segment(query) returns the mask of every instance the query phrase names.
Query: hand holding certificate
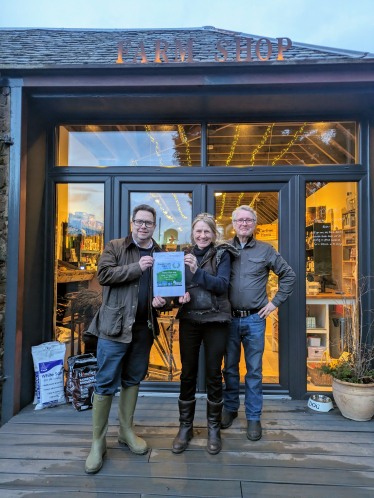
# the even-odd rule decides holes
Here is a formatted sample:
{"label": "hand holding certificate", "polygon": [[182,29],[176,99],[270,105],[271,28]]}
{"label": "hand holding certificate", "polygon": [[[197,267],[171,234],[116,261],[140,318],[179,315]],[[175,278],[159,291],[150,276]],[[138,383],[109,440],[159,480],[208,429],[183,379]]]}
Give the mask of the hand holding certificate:
{"label": "hand holding certificate", "polygon": [[162,253],[154,253],[153,278],[153,296],[169,297],[184,296],[185,292],[185,275],[184,252],[164,252]]}

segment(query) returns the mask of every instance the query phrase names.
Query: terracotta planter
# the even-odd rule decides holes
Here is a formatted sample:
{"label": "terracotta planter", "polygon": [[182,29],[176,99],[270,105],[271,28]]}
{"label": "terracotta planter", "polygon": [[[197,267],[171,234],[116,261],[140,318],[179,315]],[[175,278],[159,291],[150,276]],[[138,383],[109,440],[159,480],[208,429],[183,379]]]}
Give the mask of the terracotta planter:
{"label": "terracotta planter", "polygon": [[333,378],[333,382],[332,386],[334,399],[343,416],[349,419],[357,421],[369,421],[374,415],[374,383],[368,384],[359,384],[344,382]]}

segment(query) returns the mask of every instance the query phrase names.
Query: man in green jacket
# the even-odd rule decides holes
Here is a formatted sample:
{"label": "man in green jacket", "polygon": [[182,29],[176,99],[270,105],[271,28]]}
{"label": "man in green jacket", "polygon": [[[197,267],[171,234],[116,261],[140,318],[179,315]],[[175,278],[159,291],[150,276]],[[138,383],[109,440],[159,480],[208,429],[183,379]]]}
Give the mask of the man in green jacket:
{"label": "man in green jacket", "polygon": [[106,435],[112,399],[117,389],[121,385],[118,414],[119,422],[119,442],[125,444],[136,454],[145,454],[148,450],[146,442],[137,436],[133,430],[133,417],[136,405],[140,383],[144,378],[148,370],[149,356],[154,337],[159,334],[155,308],[164,306],[167,301],[157,295],[152,301],[152,267],[154,262],[153,253],[162,251],[152,238],[156,225],[156,211],[148,205],[141,205],[134,208],[132,219],[132,232],[125,238],[110,241],[105,248],[99,261],[97,275],[98,281],[103,287],[103,301],[87,332],[98,337],[97,353],[98,367],[93,404],[93,439],[91,451],[86,461],[85,471],[90,474],[96,473],[101,469],[106,448]]}
{"label": "man in green jacket", "polygon": [[[239,406],[239,385],[240,381],[239,368],[241,349],[243,343],[247,372],[245,378],[245,410],[247,421],[247,438],[254,441],[260,439],[262,434],[260,419],[263,401],[262,386],[262,357],[264,353],[266,321],[267,316],[279,306],[286,301],[291,294],[296,277],[293,271],[274,248],[268,243],[254,239],[253,235],[257,222],[257,213],[249,206],[244,205],[237,208],[232,215],[233,224],[236,235],[230,242],[239,252],[239,257],[232,261],[229,289],[229,298],[231,305],[233,318],[230,323],[229,336],[226,348],[223,373],[225,384],[225,388],[223,392],[224,404],[221,427],[223,429],[230,427],[237,414]],[[270,303],[266,291],[266,286],[271,269],[278,277],[278,291]]]}

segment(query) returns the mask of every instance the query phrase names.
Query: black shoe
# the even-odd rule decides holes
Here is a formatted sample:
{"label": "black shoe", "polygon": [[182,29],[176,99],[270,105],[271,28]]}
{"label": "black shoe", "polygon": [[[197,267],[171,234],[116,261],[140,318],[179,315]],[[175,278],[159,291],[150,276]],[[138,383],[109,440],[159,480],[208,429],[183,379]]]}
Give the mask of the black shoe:
{"label": "black shoe", "polygon": [[192,439],[193,435],[193,423],[196,403],[196,399],[189,401],[183,401],[178,399],[179,410],[180,416],[179,420],[180,422],[180,427],[178,433],[173,442],[172,452],[177,454],[182,452],[188,447],[188,442]]}
{"label": "black shoe", "polygon": [[232,412],[228,411],[225,409],[224,408],[222,414],[221,429],[225,429],[229,428],[232,424],[234,419],[237,418],[238,414],[238,412]]}
{"label": "black shoe", "polygon": [[247,422],[247,438],[252,441],[256,441],[261,439],[262,435],[262,432],[261,421],[249,420]]}
{"label": "black shoe", "polygon": [[207,403],[207,422],[208,430],[207,451],[211,454],[216,454],[220,452],[222,445],[220,431],[222,413],[223,401],[217,403],[211,402],[208,398]]}

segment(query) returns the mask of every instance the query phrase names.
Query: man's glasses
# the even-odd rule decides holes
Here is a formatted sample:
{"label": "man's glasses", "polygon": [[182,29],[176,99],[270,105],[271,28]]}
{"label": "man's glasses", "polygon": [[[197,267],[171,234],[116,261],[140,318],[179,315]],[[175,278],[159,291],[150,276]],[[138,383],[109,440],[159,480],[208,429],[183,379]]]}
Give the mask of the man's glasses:
{"label": "man's glasses", "polygon": [[154,226],[155,224],[154,222],[137,219],[135,221],[133,218],[133,222],[136,227],[141,227],[144,223],[145,227],[150,228]]}
{"label": "man's glasses", "polygon": [[239,220],[234,220],[234,222],[240,225],[247,224],[247,225],[251,225],[255,223],[256,221],[253,219],[237,219]]}

